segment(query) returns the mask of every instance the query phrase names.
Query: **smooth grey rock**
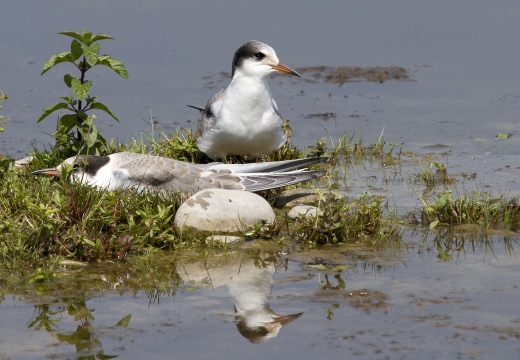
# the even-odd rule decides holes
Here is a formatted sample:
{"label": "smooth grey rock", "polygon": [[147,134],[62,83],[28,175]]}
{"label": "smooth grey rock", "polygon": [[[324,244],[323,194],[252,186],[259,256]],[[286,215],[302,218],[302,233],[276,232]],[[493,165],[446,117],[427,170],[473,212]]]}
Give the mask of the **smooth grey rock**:
{"label": "smooth grey rock", "polygon": [[310,217],[315,218],[317,213],[320,217],[323,213],[324,212],[322,210],[314,206],[306,205],[300,205],[294,207],[290,210],[288,214],[289,218],[294,219],[295,219],[301,216]]}
{"label": "smooth grey rock", "polygon": [[198,192],[180,206],[175,216],[174,225],[179,232],[192,232],[198,234],[215,235],[213,234],[241,235],[250,227],[263,220],[267,225],[273,223],[275,219],[274,211],[266,200],[258,195],[247,191],[216,189],[207,189]]}

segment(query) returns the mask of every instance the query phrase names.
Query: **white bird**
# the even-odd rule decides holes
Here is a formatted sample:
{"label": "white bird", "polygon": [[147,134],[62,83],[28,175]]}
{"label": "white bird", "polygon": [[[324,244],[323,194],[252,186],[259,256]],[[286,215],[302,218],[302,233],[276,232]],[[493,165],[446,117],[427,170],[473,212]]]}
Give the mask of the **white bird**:
{"label": "white bird", "polygon": [[178,192],[189,195],[204,189],[215,188],[252,191],[253,192],[281,187],[317,178],[325,175],[326,171],[293,170],[312,164],[324,161],[328,158],[311,158],[280,161],[243,164],[225,164],[221,163],[195,164],[168,158],[144,154],[122,152],[106,156],[79,156],[69,158],[56,167],[34,171],[32,175],[60,176],[64,173],[69,173],[66,169],[70,169],[70,175],[71,181],[78,181],[108,190],[134,188],[139,191],[143,190],[161,192]]}
{"label": "white bird", "polygon": [[232,79],[229,85],[212,96],[204,109],[194,106],[190,106],[202,111],[202,116],[198,124],[198,131],[201,136],[198,140],[198,148],[211,158],[216,159],[224,158],[228,155],[249,155],[256,156],[279,149],[287,140],[282,130],[283,119],[279,112],[270,90],[267,80],[269,74],[274,71],[279,71],[300,77],[296,71],[279,61],[274,49],[268,45],[257,41],[249,41],[240,47],[234,54],[232,65]]}

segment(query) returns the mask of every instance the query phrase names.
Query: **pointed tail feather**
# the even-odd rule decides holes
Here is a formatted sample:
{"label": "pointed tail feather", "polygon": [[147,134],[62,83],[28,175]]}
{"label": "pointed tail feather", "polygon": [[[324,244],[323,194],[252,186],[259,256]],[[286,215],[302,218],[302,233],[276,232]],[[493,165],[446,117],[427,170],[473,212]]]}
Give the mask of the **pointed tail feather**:
{"label": "pointed tail feather", "polygon": [[225,168],[237,173],[277,173],[284,172],[311,165],[311,164],[320,163],[327,161],[329,157],[319,157],[315,158],[311,158],[287,160],[282,161],[266,162],[242,164],[228,164],[216,163],[208,164],[208,168],[213,169]]}
{"label": "pointed tail feather", "polygon": [[187,106],[194,109],[199,110],[201,112],[203,112],[205,109],[206,108],[192,105],[185,105]]}
{"label": "pointed tail feather", "polygon": [[245,190],[253,192],[277,188],[294,184],[318,178],[325,175],[326,171],[300,171],[280,173],[254,173],[238,174],[243,180],[242,184],[245,186]]}

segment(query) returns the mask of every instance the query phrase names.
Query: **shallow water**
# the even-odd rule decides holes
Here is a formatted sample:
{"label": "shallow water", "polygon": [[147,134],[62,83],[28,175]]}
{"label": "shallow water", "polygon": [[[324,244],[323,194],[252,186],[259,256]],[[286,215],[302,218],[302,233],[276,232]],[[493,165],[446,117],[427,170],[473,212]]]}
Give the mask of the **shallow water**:
{"label": "shallow water", "polygon": [[[232,53],[245,41],[256,38],[273,46],[282,61],[295,69],[317,66],[402,66],[409,71],[412,81],[329,83],[306,74],[301,78],[274,76],[269,82],[282,114],[291,119],[294,143],[304,148],[322,137],[335,141],[345,132],[359,133],[366,143],[376,142],[384,126],[384,139],[401,147],[400,164],[366,161],[338,167],[347,177],[343,189],[349,197],[368,191],[384,196],[402,215],[420,206],[419,193],[432,202],[435,198],[415,176],[433,161],[446,164],[460,191],[479,189],[511,194],[518,192],[520,80],[518,43],[520,2],[447,1],[342,2],[328,5],[312,2],[259,2],[252,5],[203,1],[180,4],[164,1],[90,1],[89,5],[60,0],[3,3],[0,26],[4,36],[0,45],[0,89],[10,96],[0,113],[11,120],[0,137],[0,152],[22,158],[34,143],[39,149],[51,142],[52,119],[34,124],[42,111],[67,93],[61,77],[72,69],[60,65],[40,77],[41,67],[51,55],[66,50],[71,42],[57,31],[87,29],[112,35],[118,40],[101,42],[102,51],[124,62],[131,76],[126,81],[104,68],[87,74],[95,82],[91,91],[121,118],[120,125],[98,113],[99,126],[104,136],[124,142],[150,132],[150,112],[158,127],[168,133],[179,127],[192,127],[198,114],[184,105],[203,105],[212,94],[228,82]],[[345,246],[327,250],[277,249],[275,254],[250,249],[254,242],[217,259],[224,259],[210,282],[189,281],[209,276],[199,261],[169,256],[162,260],[162,275],[135,273],[121,265],[67,268],[48,284],[30,285],[27,274],[14,279],[2,274],[0,306],[0,358],[70,358],[95,354],[116,355],[122,358],[164,357],[201,358],[325,357],[330,358],[517,358],[520,351],[518,303],[518,236],[444,232],[428,234],[406,231],[401,248],[376,251]],[[232,293],[226,279],[238,273],[254,277],[262,290],[271,275],[274,280],[271,295],[260,295],[277,314],[286,315],[303,313],[262,344],[253,344],[238,331]],[[264,269],[253,264],[254,257],[263,259]],[[511,135],[506,139],[496,138],[499,133]],[[310,115],[328,113],[334,116],[316,117]]]}
{"label": "shallow water", "polygon": [[[198,115],[185,104],[204,105],[208,98],[227,83],[231,59],[235,49],[249,39],[259,39],[273,46],[282,61],[295,68],[318,66],[401,66],[410,70],[413,81],[387,81],[383,83],[352,82],[341,85],[311,81],[311,74],[301,78],[278,76],[269,81],[281,112],[293,122],[295,142],[301,146],[310,145],[329,132],[334,140],[345,131],[360,132],[367,141],[375,141],[385,124],[385,140],[392,142],[402,142],[407,150],[422,153],[432,152],[431,145],[440,144],[447,146],[442,151],[455,155],[518,155],[518,111],[520,103],[518,62],[520,51],[515,45],[519,26],[520,3],[513,0],[502,1],[498,4],[483,1],[435,2],[399,1],[385,4],[348,1],[324,6],[311,1],[294,3],[265,2],[249,5],[222,1],[218,5],[208,1],[179,4],[159,0],[145,3],[92,1],[89,5],[53,0],[43,3],[38,1],[12,2],[3,5],[0,26],[5,36],[0,47],[2,66],[0,73],[0,88],[10,96],[1,112],[12,120],[0,140],[7,153],[14,156],[24,156],[33,141],[40,148],[52,140],[43,132],[53,132],[54,122],[50,119],[34,124],[42,110],[58,101],[58,96],[68,94],[61,77],[74,69],[61,65],[40,77],[41,67],[51,55],[68,49],[70,41],[56,32],[66,29],[80,30],[83,26],[94,32],[105,32],[117,38],[101,42],[102,50],[125,63],[130,75],[126,81],[104,67],[87,74],[95,81],[91,91],[120,117],[121,125],[102,114],[97,114],[100,127],[107,138],[116,137],[120,142],[152,131],[146,122],[151,114],[167,133],[177,127],[192,126]],[[307,117],[310,113],[335,113],[337,118],[326,121]],[[33,16],[30,28],[18,29],[17,24]],[[496,140],[497,133],[513,134],[508,140]],[[233,11],[233,21],[223,21]]]}
{"label": "shallow water", "polygon": [[[517,309],[517,300],[520,293],[517,278],[519,263],[516,253],[520,250],[518,240],[496,236],[467,237],[463,249],[454,250],[441,234],[424,238],[417,233],[406,232],[401,249],[376,251],[351,245],[312,250],[289,247],[266,253],[258,243],[250,242],[227,252],[214,251],[204,256],[166,256],[149,262],[160,266],[146,274],[137,274],[131,271],[132,266],[96,265],[83,269],[64,268],[50,284],[23,285],[10,280],[2,286],[0,355],[7,359],[52,358],[75,358],[105,354],[127,359],[178,357],[192,359],[208,356],[215,359],[234,358],[311,357],[375,359],[394,358],[461,358],[476,359],[517,357],[519,352],[520,320]],[[266,320],[260,316],[273,313],[293,320],[282,326],[278,322]]]}

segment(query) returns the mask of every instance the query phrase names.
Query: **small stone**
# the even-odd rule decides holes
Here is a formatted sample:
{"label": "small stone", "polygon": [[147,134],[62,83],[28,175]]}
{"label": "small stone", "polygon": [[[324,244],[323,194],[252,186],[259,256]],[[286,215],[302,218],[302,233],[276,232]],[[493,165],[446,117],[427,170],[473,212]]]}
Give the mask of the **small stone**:
{"label": "small stone", "polygon": [[32,156],[27,156],[27,157],[20,159],[14,161],[14,167],[21,167],[29,165],[34,159],[36,157]]}
{"label": "small stone", "polygon": [[180,206],[175,216],[174,225],[178,231],[185,232],[193,232],[193,234],[204,235],[224,234],[227,235],[242,235],[249,228],[260,222],[265,222],[266,225],[272,224],[275,219],[274,211],[266,200],[258,195],[250,192],[237,190],[211,189],[206,189],[195,194]]}
{"label": "small stone", "polygon": [[304,205],[294,206],[288,213],[289,218],[294,219],[295,219],[301,216],[308,217],[315,218],[317,214],[322,217],[323,212],[322,210],[314,206]]}
{"label": "small stone", "polygon": [[245,237],[241,236],[225,235],[210,235],[205,239],[207,243],[216,242],[216,243],[227,244],[235,243],[239,241],[244,241]]}

